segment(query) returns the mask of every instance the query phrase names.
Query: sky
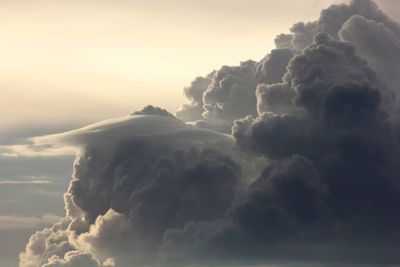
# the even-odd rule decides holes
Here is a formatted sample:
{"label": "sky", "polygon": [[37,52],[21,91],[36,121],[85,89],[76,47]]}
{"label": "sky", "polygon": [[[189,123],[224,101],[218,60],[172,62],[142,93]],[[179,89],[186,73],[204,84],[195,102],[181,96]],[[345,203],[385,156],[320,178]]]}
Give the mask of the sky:
{"label": "sky", "polygon": [[169,2],[153,0],[149,1],[70,1],[57,0],[58,1],[0,1],[1,30],[0,71],[2,77],[0,86],[2,94],[0,110],[4,115],[1,137],[48,128],[57,130],[128,113],[150,102],[174,111],[185,101],[181,89],[190,83],[194,77],[206,74],[224,64],[234,65],[243,60],[251,59],[260,60],[273,46],[273,38],[278,33],[287,31],[293,21],[315,19],[319,11],[328,1],[237,1],[175,1]]}
{"label": "sky", "polygon": [[[31,132],[40,132],[43,127],[56,131],[106,118],[128,113],[150,102],[174,111],[185,101],[181,88],[188,85],[194,77],[206,74],[224,64],[234,65],[245,59],[260,60],[273,46],[273,40],[276,33],[287,32],[294,21],[315,19],[322,8],[335,1],[326,0],[288,1],[259,0],[243,1],[214,0],[206,1],[174,1],[167,4],[163,1],[89,1],[69,1],[57,0],[19,1],[0,1],[1,28],[0,71],[2,77],[0,86],[2,94],[0,112],[4,114],[0,137],[22,135]],[[389,12],[396,1],[386,0]]]}
{"label": "sky", "polygon": [[[204,76],[224,65],[236,65],[247,59],[260,60],[275,47],[274,38],[278,33],[287,33],[294,22],[317,20],[320,10],[332,4],[345,1],[319,0],[245,0],[230,1],[226,0],[173,0],[169,1],[153,0],[148,1],[64,0],[1,0],[0,5],[0,111],[2,117],[0,129],[0,146],[25,144],[27,138],[72,130],[97,121],[126,115],[149,104],[162,107],[173,113],[187,102],[182,90],[197,76]],[[69,184],[74,156],[68,153],[56,156],[8,155],[4,152],[0,157],[0,266],[5,267],[17,267],[17,256],[23,249],[32,233],[59,220],[65,214],[63,196]],[[399,4],[397,0],[379,0],[379,4],[393,18],[400,20]]]}

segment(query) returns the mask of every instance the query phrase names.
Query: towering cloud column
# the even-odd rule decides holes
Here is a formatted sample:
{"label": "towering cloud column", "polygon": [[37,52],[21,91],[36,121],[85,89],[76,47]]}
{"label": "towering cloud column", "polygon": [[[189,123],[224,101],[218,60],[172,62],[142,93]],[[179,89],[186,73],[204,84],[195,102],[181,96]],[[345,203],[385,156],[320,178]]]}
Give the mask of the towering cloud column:
{"label": "towering cloud column", "polygon": [[73,145],[81,148],[74,165],[74,175],[65,196],[66,216],[51,228],[38,232],[32,236],[20,258],[20,267],[95,266],[252,266],[267,264],[298,266],[302,264],[321,266],[352,266],[359,264],[370,266],[390,266],[400,261],[400,139],[398,112],[400,26],[381,12],[375,3],[369,0],[353,0],[350,4],[334,5],[322,11],[318,21],[294,24],[289,33],[277,35],[276,48],[260,61],[244,61],[238,66],[224,66],[204,77],[197,77],[185,91],[190,103],[183,106],[174,116],[163,109],[149,106],[127,117],[102,122],[66,133],[39,138],[41,144]]}

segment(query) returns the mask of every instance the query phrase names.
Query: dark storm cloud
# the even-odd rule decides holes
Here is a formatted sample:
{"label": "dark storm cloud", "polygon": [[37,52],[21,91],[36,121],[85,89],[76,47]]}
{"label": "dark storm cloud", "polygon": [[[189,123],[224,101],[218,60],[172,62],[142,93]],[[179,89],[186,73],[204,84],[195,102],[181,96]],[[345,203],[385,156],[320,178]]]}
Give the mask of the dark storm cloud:
{"label": "dark storm cloud", "polygon": [[[255,73],[257,83],[269,84],[273,84],[281,82],[282,78],[286,71],[286,67],[290,60],[293,58],[294,54],[290,49],[274,49],[263,59],[257,64],[256,69],[256,75]],[[245,115],[251,115],[250,113]]]}
{"label": "dark storm cloud", "polygon": [[[398,165],[400,155],[396,93],[400,26],[383,14],[374,2],[367,0],[353,0],[349,5],[334,5],[322,11],[318,21],[294,24],[290,34],[281,34],[275,40],[277,48],[259,62],[246,61],[237,66],[225,66],[205,77],[196,78],[184,91],[190,102],[176,113],[177,117],[192,122],[187,124],[160,108],[149,106],[127,117],[100,122],[74,131],[33,139],[38,145],[49,146],[53,143],[72,145],[80,148],[74,164],[74,175],[65,196],[66,217],[49,229],[38,232],[32,236],[20,258],[20,267],[81,266],[215,266],[271,264],[279,266],[384,266],[397,264],[400,257],[400,181]],[[226,132],[233,125],[231,136],[218,132]]]}
{"label": "dark storm cloud", "polygon": [[[319,177],[319,186],[307,187],[291,175],[302,175],[302,170],[293,171],[290,166],[280,167],[280,171],[286,174],[280,179],[281,187],[275,190],[269,189],[260,195],[249,191],[251,201],[243,209],[239,204],[239,210],[245,215],[234,217],[243,231],[252,231],[257,226],[248,224],[259,222],[266,228],[256,230],[256,237],[263,233],[268,234],[271,228],[263,219],[276,224],[272,226],[272,236],[264,238],[265,246],[270,245],[270,241],[278,232],[278,241],[287,241],[303,247],[299,259],[334,261],[340,258],[349,261],[380,261],[395,262],[398,256],[397,250],[400,232],[397,226],[400,222],[400,210],[398,206],[400,199],[399,175],[397,164],[399,157],[398,139],[395,133],[395,126],[391,124],[382,104],[381,91],[376,86],[380,84],[366,62],[360,59],[351,45],[335,41],[323,33],[315,37],[315,42],[292,60],[288,67],[288,72],[281,87],[286,88],[290,85],[295,92],[292,103],[293,109],[300,108],[304,111],[288,115],[264,114],[257,119],[249,118],[235,122],[234,133],[239,147],[255,151],[280,162],[277,166],[284,166],[285,162],[300,158],[305,162],[309,162],[314,168],[316,175],[306,174],[308,178]],[[310,253],[314,248],[305,249],[311,240],[317,243],[331,242],[341,244],[343,250],[337,249],[332,253]],[[264,187],[261,181],[275,170],[272,163],[252,186]],[[279,199],[272,199],[276,195],[280,196],[280,190],[287,190],[291,193]],[[364,255],[368,249],[376,251],[374,255]],[[256,214],[255,218],[245,216],[247,211]],[[295,202],[290,202],[292,197],[299,197]],[[268,178],[267,183],[273,183],[274,179]],[[346,241],[354,244],[346,247]],[[296,239],[298,234],[302,236],[301,240]],[[318,208],[312,200],[319,202]],[[270,205],[277,209],[271,211]],[[376,244],[385,244],[385,248]],[[288,204],[282,207],[281,202]],[[284,253],[282,257],[290,257]]]}
{"label": "dark storm cloud", "polygon": [[[156,108],[145,108],[144,111],[123,119],[105,122],[61,135],[58,139],[54,136],[48,138],[87,144],[75,160],[73,178],[65,197],[67,216],[64,223],[57,228],[36,234],[27,246],[26,252],[21,255],[22,266],[60,266],[55,264],[68,263],[67,256],[75,251],[86,251],[98,265],[105,266],[112,263],[114,258],[121,264],[134,264],[141,265],[143,261],[156,263],[159,259],[153,256],[162,244],[163,234],[169,227],[178,228],[182,227],[189,221],[213,221],[222,216],[232,201],[239,186],[241,170],[240,166],[227,154],[233,143],[229,136],[191,127],[163,112]],[[53,242],[56,250],[43,249],[39,251],[34,249],[36,242]],[[58,252],[58,248],[63,249],[63,253]]]}
{"label": "dark storm cloud", "polygon": [[[181,230],[167,230],[165,237],[166,246],[172,251],[177,249],[178,253],[170,254],[172,261],[185,262],[180,255],[187,254],[199,261],[212,258],[255,263],[260,261],[274,263],[282,261],[305,262],[319,262],[326,264],[372,263],[378,266],[397,262],[400,232],[397,226],[400,222],[400,210],[398,206],[400,199],[399,175],[397,164],[399,160],[397,126],[389,117],[391,110],[388,101],[395,96],[386,86],[392,87],[389,78],[394,79],[390,71],[396,72],[397,58],[397,33],[398,26],[385,18],[371,1],[355,1],[349,6],[337,6],[323,12],[319,22],[294,25],[292,31],[297,33],[292,38],[283,34],[276,39],[277,45],[285,46],[290,39],[302,51],[289,62],[283,83],[258,85],[257,96],[259,117],[249,116],[236,122],[233,131],[238,147],[251,155],[258,153],[273,161],[269,163],[258,179],[252,183],[247,191],[238,195],[223,219],[212,223],[189,223]],[[339,41],[338,31],[341,38],[355,43],[346,43]],[[340,13],[346,14],[346,19],[334,17]],[[333,35],[317,34],[321,30]],[[384,56],[392,53],[392,58],[386,60]],[[360,12],[366,17],[352,16]],[[374,56],[379,63],[371,62]],[[365,17],[377,19],[368,21]],[[384,68],[378,69],[380,62]],[[329,18],[335,20],[329,24]]]}
{"label": "dark storm cloud", "polygon": [[292,87],[287,84],[283,84],[279,83],[280,84],[259,84],[256,91],[257,101],[257,110],[259,114],[266,112],[271,112],[282,115],[285,114],[289,114],[295,110],[292,104],[292,100],[294,99],[295,93]]}
{"label": "dark storm cloud", "polygon": [[231,67],[229,66],[224,66],[218,71],[214,75],[210,85],[203,95],[204,107],[205,110],[204,117],[216,122],[232,121],[236,118],[249,114],[256,114],[255,105],[256,100],[254,92],[256,87],[255,74],[257,62],[251,61],[241,62],[240,66]]}
{"label": "dark storm cloud", "polygon": [[370,66],[376,71],[379,76],[389,87],[393,92],[400,93],[400,79],[398,73],[400,73],[400,37],[387,28],[384,24],[358,16],[352,16],[343,26],[343,27],[339,33],[341,39],[350,42],[355,45],[358,53],[366,59],[367,59]]}
{"label": "dark storm cloud", "polygon": [[[183,230],[168,230],[165,235],[165,241],[167,249],[173,247],[181,249],[180,253],[189,253],[193,257],[200,260],[204,257],[225,257],[233,262],[241,262],[245,265],[261,259],[271,262],[284,259],[289,260],[291,254],[296,253],[295,249],[289,252],[291,239],[299,238],[301,234],[297,232],[304,227],[317,221],[326,204],[329,193],[327,186],[322,180],[314,164],[306,158],[299,156],[293,156],[292,158],[282,161],[274,161],[266,168],[258,179],[253,182],[246,192],[238,196],[228,211],[226,221],[218,221],[211,223],[188,223]],[[179,258],[179,253],[175,257]]]}

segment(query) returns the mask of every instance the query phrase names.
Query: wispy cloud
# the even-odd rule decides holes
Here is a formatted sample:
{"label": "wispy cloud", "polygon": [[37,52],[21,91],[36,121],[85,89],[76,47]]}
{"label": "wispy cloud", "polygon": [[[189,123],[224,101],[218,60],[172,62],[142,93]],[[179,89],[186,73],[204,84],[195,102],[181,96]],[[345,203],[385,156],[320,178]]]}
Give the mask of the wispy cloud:
{"label": "wispy cloud", "polygon": [[48,214],[40,217],[36,217],[17,215],[0,215],[0,230],[13,230],[32,229],[43,226],[48,226],[53,224],[59,221],[62,218],[52,214]]}
{"label": "wispy cloud", "polygon": [[40,185],[53,184],[53,181],[46,176],[21,176],[17,178],[11,177],[13,178],[1,178],[0,176],[0,185],[16,185],[20,184],[31,185]]}
{"label": "wispy cloud", "polygon": [[53,181],[45,180],[27,180],[29,181],[23,180],[4,180],[0,179],[0,185],[20,184],[30,184],[34,185],[47,184],[51,184],[52,182]]}
{"label": "wispy cloud", "polygon": [[0,155],[7,157],[17,157],[21,156],[30,157],[48,157],[59,156],[74,155],[78,151],[74,148],[69,146],[62,147],[50,146],[44,146],[33,143],[31,144],[24,144],[4,146],[0,146]]}
{"label": "wispy cloud", "polygon": [[56,134],[32,137],[25,140],[20,144],[8,145],[0,146],[0,155],[4,157],[55,157],[60,156],[75,155],[79,150],[82,145],[87,143],[89,139],[102,137],[107,130],[109,124],[122,125],[125,121],[129,121],[132,117],[126,115],[125,117],[106,120],[99,122],[74,130]]}

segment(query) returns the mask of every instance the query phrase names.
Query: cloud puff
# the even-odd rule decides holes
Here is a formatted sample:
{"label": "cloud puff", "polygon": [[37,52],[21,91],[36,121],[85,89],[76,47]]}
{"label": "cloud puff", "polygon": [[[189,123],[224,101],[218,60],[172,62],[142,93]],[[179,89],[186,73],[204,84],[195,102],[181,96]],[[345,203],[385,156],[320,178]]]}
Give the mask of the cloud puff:
{"label": "cloud puff", "polygon": [[348,4],[333,5],[322,11],[318,20],[313,22],[301,22],[294,24],[290,30],[292,34],[284,34],[278,35],[275,41],[277,47],[290,48],[300,51],[302,50],[312,43],[315,35],[321,32],[325,32],[335,39],[339,39],[338,35],[344,23],[354,15],[358,15],[370,20],[380,23],[393,32],[396,36],[400,36],[400,27],[397,22],[394,21],[384,14],[374,2],[370,0],[353,0]]}
{"label": "cloud puff", "polygon": [[185,96],[189,99],[190,103],[188,104],[184,104],[181,109],[176,112],[176,116],[181,119],[185,121],[189,121],[191,122],[204,119],[202,115],[204,112],[204,108],[203,95],[206,90],[211,83],[211,80],[215,73],[216,72],[212,72],[205,77],[198,77],[192,82],[190,86],[184,88],[184,92]]}
{"label": "cloud puff", "polygon": [[385,101],[388,102],[393,99],[394,93],[400,93],[399,87],[400,79],[398,74],[400,71],[400,35],[397,35],[383,24],[373,20],[369,20],[361,16],[353,16],[345,23],[339,33],[340,39],[351,42],[356,48],[358,53],[367,60],[370,66],[376,71],[379,76],[389,87],[393,93],[387,92]]}
{"label": "cloud puff", "polygon": [[132,115],[156,115],[168,117],[173,118],[175,118],[174,115],[173,115],[166,110],[161,108],[152,106],[153,105],[149,105],[145,107],[140,111],[136,111],[131,114]]}
{"label": "cloud puff", "polygon": [[252,61],[245,61],[240,64],[240,66],[234,67],[224,66],[214,75],[210,85],[203,95],[204,107],[205,110],[204,117],[215,121],[226,120],[231,121],[244,115],[255,114],[255,95],[254,93],[256,84],[254,79],[256,67],[256,62]]}
{"label": "cloud puff", "polygon": [[290,49],[275,49],[258,63],[251,60],[243,62],[238,66],[223,66],[220,70],[210,73],[206,78],[198,77],[193,81],[191,86],[185,89],[185,93],[191,103],[183,106],[181,110],[177,112],[177,116],[187,121],[197,121],[196,123],[199,127],[211,129],[229,133],[234,120],[249,115],[256,115],[256,88],[259,83],[271,84],[280,82],[286,70],[286,66],[294,54]]}
{"label": "cloud puff", "polygon": [[59,258],[61,257],[55,255],[50,258],[48,263],[47,263],[42,266],[47,267],[79,267],[83,266],[88,267],[94,267],[98,266],[98,263],[94,260],[93,259],[90,254],[84,253],[78,252],[80,251],[70,251],[65,254],[63,258]]}

